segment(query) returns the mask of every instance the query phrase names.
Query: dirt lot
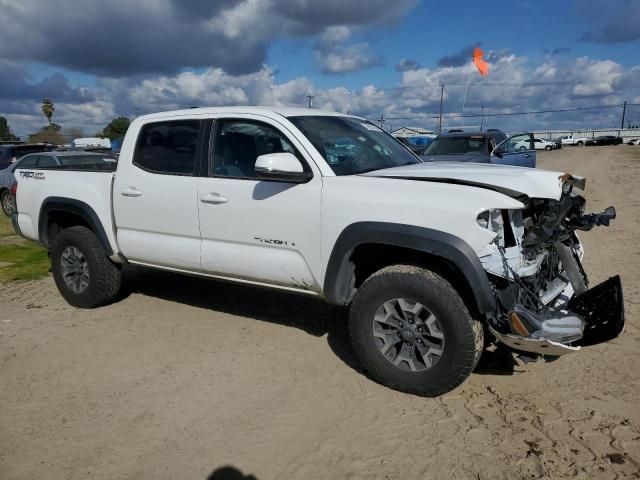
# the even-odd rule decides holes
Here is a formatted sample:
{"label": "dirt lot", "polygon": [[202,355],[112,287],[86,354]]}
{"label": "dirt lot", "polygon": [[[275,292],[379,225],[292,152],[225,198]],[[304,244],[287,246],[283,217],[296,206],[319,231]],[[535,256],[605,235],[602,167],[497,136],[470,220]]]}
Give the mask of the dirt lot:
{"label": "dirt lot", "polygon": [[621,339],[546,363],[540,362],[519,368],[507,357],[486,355],[480,367],[462,387],[440,399],[424,399],[395,392],[375,384],[362,374],[345,337],[345,311],[304,298],[163,273],[127,271],[128,294],[116,305],[92,311],[76,310],[63,303],[50,279],[3,285],[0,297],[0,479],[188,479],[227,478],[219,468],[227,465],[257,479],[396,478],[509,479],[532,478],[640,478],[640,332],[640,253],[640,147],[571,148],[539,155],[541,166],[588,176],[587,196],[593,211],[615,204],[620,215],[612,226],[581,235],[586,248],[586,268],[593,285],[616,273],[621,273],[626,295],[627,329]]}

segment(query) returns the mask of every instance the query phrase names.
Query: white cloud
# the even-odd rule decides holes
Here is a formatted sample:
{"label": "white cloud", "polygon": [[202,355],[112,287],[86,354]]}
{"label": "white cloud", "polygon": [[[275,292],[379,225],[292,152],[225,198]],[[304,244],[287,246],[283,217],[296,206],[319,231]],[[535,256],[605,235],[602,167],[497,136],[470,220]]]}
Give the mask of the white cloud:
{"label": "white cloud", "polygon": [[371,51],[368,44],[364,43],[349,44],[347,43],[352,33],[351,29],[345,26],[333,26],[327,28],[320,36],[314,48],[314,53],[318,64],[322,72],[326,74],[342,74],[365,69],[382,64],[382,59]]}
{"label": "white cloud", "polygon": [[[570,61],[546,58],[538,65],[527,58],[511,54],[499,58],[492,63],[489,78],[481,78],[471,63],[457,67],[420,68],[401,72],[399,84],[386,90],[373,83],[360,89],[350,89],[340,86],[320,91],[306,76],[278,83],[274,70],[266,66],[257,72],[245,75],[231,75],[218,68],[210,68],[200,72],[186,72],[137,80],[100,79],[98,88],[92,89],[85,102],[79,103],[64,102],[57,104],[54,119],[66,127],[85,127],[89,130],[100,130],[113,116],[199,106],[216,106],[240,104],[306,106],[308,93],[314,95],[314,107],[358,114],[376,120],[382,113],[395,127],[404,124],[435,126],[440,99],[440,83],[445,83],[444,108],[446,116],[460,113],[467,80],[471,72],[465,114],[479,114],[483,105],[487,114],[619,104],[626,100],[640,102],[640,66],[626,68],[612,61],[578,58]],[[511,130],[542,128],[607,127],[619,125],[621,108],[550,114],[485,118],[485,125]],[[22,102],[22,107],[7,115],[14,130],[26,134],[44,124],[44,118],[39,110],[39,104]],[[470,118],[465,124],[479,124],[479,118]],[[457,125],[460,119],[449,119],[447,125]]]}

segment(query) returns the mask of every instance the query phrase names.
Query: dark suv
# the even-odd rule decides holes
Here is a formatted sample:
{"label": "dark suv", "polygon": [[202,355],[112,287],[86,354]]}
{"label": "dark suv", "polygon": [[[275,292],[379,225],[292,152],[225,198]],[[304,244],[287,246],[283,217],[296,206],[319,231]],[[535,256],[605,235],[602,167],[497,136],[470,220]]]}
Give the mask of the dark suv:
{"label": "dark suv", "polygon": [[50,144],[42,143],[35,144],[24,144],[0,145],[0,170],[3,170],[23,156],[32,153],[37,153],[54,150],[55,146]]}
{"label": "dark suv", "polygon": [[490,163],[490,154],[497,145],[504,141],[507,137],[502,131],[493,129],[488,131],[470,132],[455,132],[445,133],[436,137],[421,156],[421,160],[429,162],[440,161],[456,161],[480,163]]}

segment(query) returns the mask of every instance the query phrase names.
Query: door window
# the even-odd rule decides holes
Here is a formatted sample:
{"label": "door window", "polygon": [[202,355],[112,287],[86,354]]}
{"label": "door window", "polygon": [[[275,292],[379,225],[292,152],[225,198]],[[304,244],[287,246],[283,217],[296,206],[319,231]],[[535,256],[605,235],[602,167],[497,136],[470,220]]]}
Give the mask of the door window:
{"label": "door window", "polygon": [[259,177],[255,170],[255,165],[257,157],[265,154],[286,152],[295,155],[302,163],[305,171],[310,171],[306,163],[291,142],[277,129],[265,123],[247,120],[222,120],[216,122],[212,152],[211,172],[212,176],[246,179],[254,179]]}
{"label": "door window", "polygon": [[530,134],[521,134],[510,137],[499,145],[498,146],[495,151],[495,153],[505,155],[503,154],[515,153],[521,151],[534,150],[534,142]]}
{"label": "door window", "polygon": [[153,173],[171,175],[193,175],[196,163],[198,135],[201,121],[195,120],[181,120],[152,123],[143,126],[139,134],[134,154],[133,163],[142,169]]}

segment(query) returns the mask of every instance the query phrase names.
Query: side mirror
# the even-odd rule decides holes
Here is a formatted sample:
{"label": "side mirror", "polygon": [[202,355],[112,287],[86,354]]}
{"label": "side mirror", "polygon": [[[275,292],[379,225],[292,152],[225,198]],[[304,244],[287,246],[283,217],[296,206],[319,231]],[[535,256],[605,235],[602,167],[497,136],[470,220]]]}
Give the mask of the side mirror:
{"label": "side mirror", "polygon": [[267,178],[268,180],[296,183],[303,183],[309,180],[313,176],[309,173],[304,171],[303,165],[292,153],[285,152],[260,155],[257,159],[254,168],[258,176]]}

